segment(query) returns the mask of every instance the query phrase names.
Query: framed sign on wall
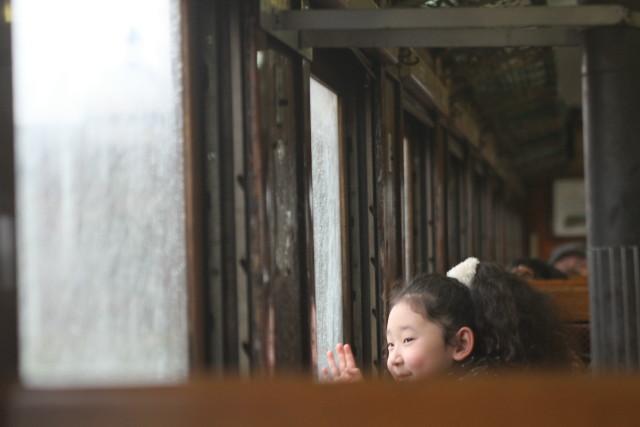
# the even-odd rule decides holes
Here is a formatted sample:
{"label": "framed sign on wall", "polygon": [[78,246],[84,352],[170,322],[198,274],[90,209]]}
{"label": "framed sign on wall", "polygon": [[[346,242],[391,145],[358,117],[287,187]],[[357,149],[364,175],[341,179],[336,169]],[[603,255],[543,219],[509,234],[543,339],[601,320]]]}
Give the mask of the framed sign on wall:
{"label": "framed sign on wall", "polygon": [[559,179],[553,182],[553,233],[559,237],[582,237],[586,235],[586,204],[584,179],[573,178],[571,179]]}

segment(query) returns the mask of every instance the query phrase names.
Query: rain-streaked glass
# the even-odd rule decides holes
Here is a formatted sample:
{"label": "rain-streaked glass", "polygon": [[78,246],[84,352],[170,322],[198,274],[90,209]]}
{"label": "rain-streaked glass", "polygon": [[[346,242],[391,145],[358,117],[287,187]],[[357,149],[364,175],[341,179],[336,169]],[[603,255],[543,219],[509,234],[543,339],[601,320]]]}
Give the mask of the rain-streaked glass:
{"label": "rain-streaked glass", "polygon": [[318,364],[320,370],[326,366],[326,351],[333,348],[335,344],[342,341],[342,275],[341,252],[340,201],[340,157],[338,96],[325,86],[312,78],[310,85],[312,158],[312,203],[316,314],[316,337]]}
{"label": "rain-streaked glass", "polygon": [[13,0],[14,107],[16,124],[17,226],[19,285],[20,368],[22,380],[35,386],[166,382],[184,378],[188,370],[188,337],[186,295],[185,239],[179,2],[175,0],[95,1],[71,0],[46,1]]}

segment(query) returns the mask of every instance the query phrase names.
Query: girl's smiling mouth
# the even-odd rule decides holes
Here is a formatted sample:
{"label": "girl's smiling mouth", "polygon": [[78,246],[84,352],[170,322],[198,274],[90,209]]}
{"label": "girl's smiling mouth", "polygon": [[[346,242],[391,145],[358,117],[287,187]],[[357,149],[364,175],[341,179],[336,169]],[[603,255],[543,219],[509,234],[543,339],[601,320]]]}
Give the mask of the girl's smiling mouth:
{"label": "girl's smiling mouth", "polygon": [[409,373],[407,374],[397,375],[395,376],[395,380],[400,381],[406,381],[410,379],[412,375]]}

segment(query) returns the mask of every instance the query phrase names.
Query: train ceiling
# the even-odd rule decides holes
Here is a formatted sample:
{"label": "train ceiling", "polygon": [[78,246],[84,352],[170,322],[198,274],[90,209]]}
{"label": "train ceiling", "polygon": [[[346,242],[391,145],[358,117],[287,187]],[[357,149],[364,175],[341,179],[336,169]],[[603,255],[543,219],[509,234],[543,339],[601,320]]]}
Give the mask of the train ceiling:
{"label": "train ceiling", "polygon": [[[553,47],[517,47],[513,48],[471,48],[439,49],[438,54],[442,55],[453,83],[452,99],[471,103],[496,136],[500,155],[512,165],[526,179],[532,179],[549,173],[567,164],[573,151],[575,111],[567,107],[559,95],[557,74]],[[523,2],[518,0],[398,0],[393,2],[393,7],[483,7],[524,6]]]}

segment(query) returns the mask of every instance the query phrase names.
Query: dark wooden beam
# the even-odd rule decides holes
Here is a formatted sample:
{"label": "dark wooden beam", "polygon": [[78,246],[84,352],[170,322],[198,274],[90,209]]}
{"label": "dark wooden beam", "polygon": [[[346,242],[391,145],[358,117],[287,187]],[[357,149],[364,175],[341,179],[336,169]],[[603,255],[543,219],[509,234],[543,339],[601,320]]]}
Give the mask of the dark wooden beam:
{"label": "dark wooden beam", "polygon": [[243,38],[242,51],[244,62],[243,75],[246,86],[244,91],[245,111],[245,121],[246,171],[245,182],[247,194],[248,275],[250,304],[251,332],[250,352],[253,372],[268,373],[275,371],[273,329],[273,312],[268,309],[271,305],[271,253],[267,216],[266,184],[267,162],[265,148],[267,143],[262,140],[260,128],[260,99],[259,74],[256,66],[248,65],[255,63],[257,55],[259,13],[257,2],[243,2]]}
{"label": "dark wooden beam", "polygon": [[271,198],[268,215],[270,245],[272,249],[270,270],[272,279],[271,288],[270,309],[273,313],[274,366],[277,372],[300,372],[308,367],[309,332],[302,320],[307,320],[306,277],[301,267],[306,261],[304,250],[300,250],[304,244],[304,217],[298,211],[301,207],[298,199],[302,194],[298,186],[303,185],[298,174],[304,172],[297,162],[302,160],[299,153],[303,146],[299,141],[301,128],[298,123],[302,116],[300,102],[302,98],[297,91],[304,88],[296,80],[301,68],[299,57],[273,44],[264,53],[266,62],[260,67],[261,107],[261,133],[266,152],[267,164],[266,185]]}
{"label": "dark wooden beam", "polygon": [[10,24],[0,17],[0,350],[0,382],[5,380],[12,381],[17,380],[18,374],[17,298],[16,243],[16,232],[15,181],[13,116],[11,30]]}
{"label": "dark wooden beam", "polygon": [[201,49],[199,34],[193,31],[199,10],[185,0],[181,2],[181,20],[183,63],[183,75],[184,137],[185,143],[184,156],[186,231],[187,272],[188,286],[189,340],[190,370],[195,373],[205,369],[205,348],[204,295],[204,272],[203,255],[204,249],[203,232],[203,201],[204,197],[203,182],[203,151],[201,125],[198,112],[200,101],[199,95],[202,91],[200,70],[197,52]]}
{"label": "dark wooden beam", "polygon": [[315,284],[314,253],[312,221],[312,204],[310,191],[312,179],[311,158],[311,137],[310,104],[309,96],[310,90],[311,64],[306,60],[301,58],[298,63],[297,68],[298,81],[296,87],[297,102],[299,107],[298,124],[298,133],[301,144],[297,144],[297,178],[298,204],[297,209],[299,237],[298,244],[300,270],[299,275],[299,284],[302,297],[300,305],[300,322],[303,326],[302,332],[303,338],[302,355],[303,361],[314,373],[316,369],[315,358],[316,352],[313,321],[315,313]]}

